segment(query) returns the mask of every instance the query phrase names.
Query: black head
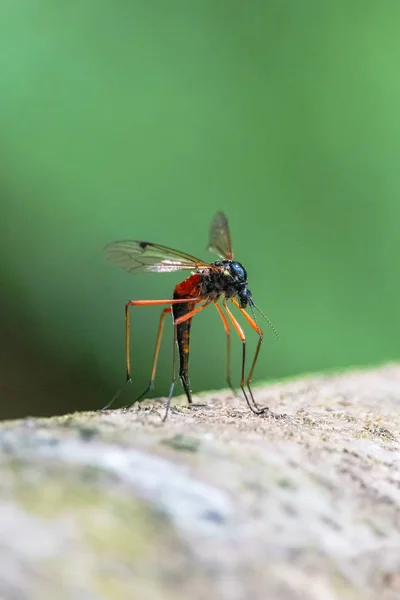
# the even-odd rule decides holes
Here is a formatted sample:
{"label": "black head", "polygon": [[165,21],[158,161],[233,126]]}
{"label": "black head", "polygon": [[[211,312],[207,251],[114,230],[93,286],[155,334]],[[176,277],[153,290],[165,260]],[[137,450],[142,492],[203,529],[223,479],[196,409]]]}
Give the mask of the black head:
{"label": "black head", "polygon": [[246,271],[242,265],[236,261],[223,261],[228,264],[226,264],[227,269],[235,283],[247,283],[247,275]]}
{"label": "black head", "polygon": [[241,308],[246,308],[247,305],[252,302],[252,295],[250,291],[247,287],[247,273],[244,267],[239,263],[235,261],[223,261],[226,269],[229,272],[232,283],[231,287],[232,291],[232,296],[237,294],[240,304]]}

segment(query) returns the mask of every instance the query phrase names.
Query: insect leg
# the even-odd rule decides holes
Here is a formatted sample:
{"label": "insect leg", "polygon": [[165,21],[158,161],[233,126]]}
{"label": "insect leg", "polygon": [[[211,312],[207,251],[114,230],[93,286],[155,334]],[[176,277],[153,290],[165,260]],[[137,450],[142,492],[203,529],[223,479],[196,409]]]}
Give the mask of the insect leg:
{"label": "insect leg", "polygon": [[[174,321],[175,324],[178,325],[192,318],[193,316],[201,311],[208,306],[211,302],[211,300],[207,300],[204,304],[183,315]],[[192,299],[191,299],[187,301],[197,301]],[[180,300],[175,303],[183,302]]]}
{"label": "insect leg", "polygon": [[132,300],[127,302],[125,306],[125,319],[126,341],[125,345],[126,351],[126,380],[124,385],[119,389],[111,400],[102,410],[108,410],[118,398],[127,385],[132,383],[131,375],[130,354],[130,315],[129,308],[135,306],[139,306],[170,305],[191,302],[198,300],[197,298],[191,298],[189,299],[182,299],[176,300],[172,299],[164,300]]}
{"label": "insect leg", "polygon": [[154,385],[156,373],[158,359],[161,342],[163,331],[165,318],[166,314],[171,314],[172,310],[171,306],[162,310],[160,318],[159,326],[156,343],[154,355],[153,364],[150,381],[145,389],[142,394],[131,403],[124,407],[127,409],[131,408],[134,403],[139,402],[144,398],[149,391],[154,389]]}
{"label": "insect leg", "polygon": [[260,408],[255,401],[253,393],[250,385],[256,363],[258,358],[261,345],[263,341],[263,332],[254,319],[242,308],[240,306],[236,299],[232,298],[232,302],[235,304],[247,321],[254,331],[258,334],[259,338],[254,356],[248,376],[246,380],[246,385],[252,401],[257,410],[257,414],[267,413],[276,418],[281,418],[286,415],[282,415],[274,413],[267,407]]}
{"label": "insect leg", "polygon": [[190,336],[191,321],[194,316],[208,306],[212,301],[208,299],[200,306],[191,310],[186,311],[185,307],[176,307],[174,310],[174,324],[176,328],[177,344],[178,344],[180,359],[180,366],[179,375],[189,404],[193,405],[192,399],[192,395],[190,387],[189,370],[189,358]]}
{"label": "insect leg", "polygon": [[215,300],[214,304],[222,320],[224,327],[226,335],[227,343],[227,381],[230,388],[235,395],[237,395],[236,391],[233,387],[231,381],[231,347],[230,340],[231,342],[230,333],[230,327],[229,322],[222,310],[219,304]]}
{"label": "insect leg", "polygon": [[162,418],[162,422],[165,422],[168,416],[171,402],[173,394],[176,378],[176,357],[177,335],[177,327],[174,323],[173,347],[173,352],[172,375],[172,379],[168,399],[166,405],[164,417]]}
{"label": "insect leg", "polygon": [[263,341],[263,332],[261,329],[251,316],[243,309],[240,306],[236,299],[232,298],[232,301],[237,307],[243,315],[254,331],[258,334],[259,338],[255,354],[247,380],[245,384],[249,384],[251,381],[255,366],[259,353],[261,345]]}
{"label": "insect leg", "polygon": [[[242,364],[240,386],[244,395],[246,401],[251,411],[256,414],[263,414],[266,410],[258,408],[254,401],[253,397],[250,389],[250,396],[246,393],[245,386],[245,368],[246,346],[246,338],[242,328],[239,323],[233,315],[228,307],[226,303],[226,298],[222,302],[224,307],[232,323],[242,342]],[[249,401],[251,400],[253,404]]]}

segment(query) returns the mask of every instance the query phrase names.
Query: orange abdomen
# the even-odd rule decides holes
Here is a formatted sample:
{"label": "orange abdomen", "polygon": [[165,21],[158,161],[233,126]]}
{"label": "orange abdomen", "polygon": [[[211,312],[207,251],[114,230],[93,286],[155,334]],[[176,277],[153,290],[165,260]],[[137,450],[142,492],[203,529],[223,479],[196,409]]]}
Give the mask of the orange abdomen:
{"label": "orange abdomen", "polygon": [[174,292],[174,298],[191,298],[189,297],[197,298],[200,294],[200,288],[201,274],[193,274],[180,283],[176,285]]}

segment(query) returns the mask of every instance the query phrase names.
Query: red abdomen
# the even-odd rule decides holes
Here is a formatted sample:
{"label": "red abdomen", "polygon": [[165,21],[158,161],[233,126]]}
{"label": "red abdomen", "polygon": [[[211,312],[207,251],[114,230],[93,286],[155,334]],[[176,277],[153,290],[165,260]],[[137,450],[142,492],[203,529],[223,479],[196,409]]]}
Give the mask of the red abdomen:
{"label": "red abdomen", "polygon": [[200,288],[201,274],[193,274],[180,283],[176,285],[174,292],[174,298],[188,298],[192,297],[195,298],[200,295]]}

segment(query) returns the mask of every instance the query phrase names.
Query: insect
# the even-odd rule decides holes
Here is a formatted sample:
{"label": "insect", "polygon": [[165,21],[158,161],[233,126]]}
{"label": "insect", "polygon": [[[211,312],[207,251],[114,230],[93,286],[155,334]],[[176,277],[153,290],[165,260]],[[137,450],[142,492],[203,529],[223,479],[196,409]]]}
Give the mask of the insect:
{"label": "insect", "polygon": [[[188,254],[149,242],[128,240],[114,242],[105,247],[105,255],[110,262],[133,274],[145,272],[172,272],[184,270],[193,271],[188,278],[175,286],[172,300],[131,300],[126,303],[125,310],[126,336],[126,384],[131,383],[130,346],[130,307],[162,305],[167,305],[161,312],[150,381],[147,387],[141,395],[125,408],[129,409],[135,402],[142,400],[147,393],[154,388],[157,365],[165,318],[166,314],[172,314],[174,330],[173,373],[172,381],[163,421],[167,419],[175,383],[176,346],[178,347],[180,365],[179,376],[189,404],[193,405],[189,374],[189,359],[190,337],[192,318],[210,305],[214,305],[222,321],[225,330],[227,342],[227,382],[232,390],[231,371],[230,323],[232,324],[242,342],[242,353],[240,386],[248,406],[252,412],[259,415],[267,413],[272,416],[279,417],[266,407],[259,407],[254,398],[250,384],[263,340],[263,333],[257,322],[254,308],[266,319],[276,335],[278,335],[271,322],[254,303],[251,292],[247,286],[247,274],[245,268],[238,262],[234,260],[228,221],[223,212],[217,212],[210,226],[208,249],[219,255],[220,259],[210,264]],[[258,342],[247,378],[245,378],[246,346],[246,337],[240,324],[228,305],[228,301],[237,308],[258,336]],[[109,409],[122,390],[121,388],[103,410]],[[250,307],[253,317],[246,312],[246,307]]]}

